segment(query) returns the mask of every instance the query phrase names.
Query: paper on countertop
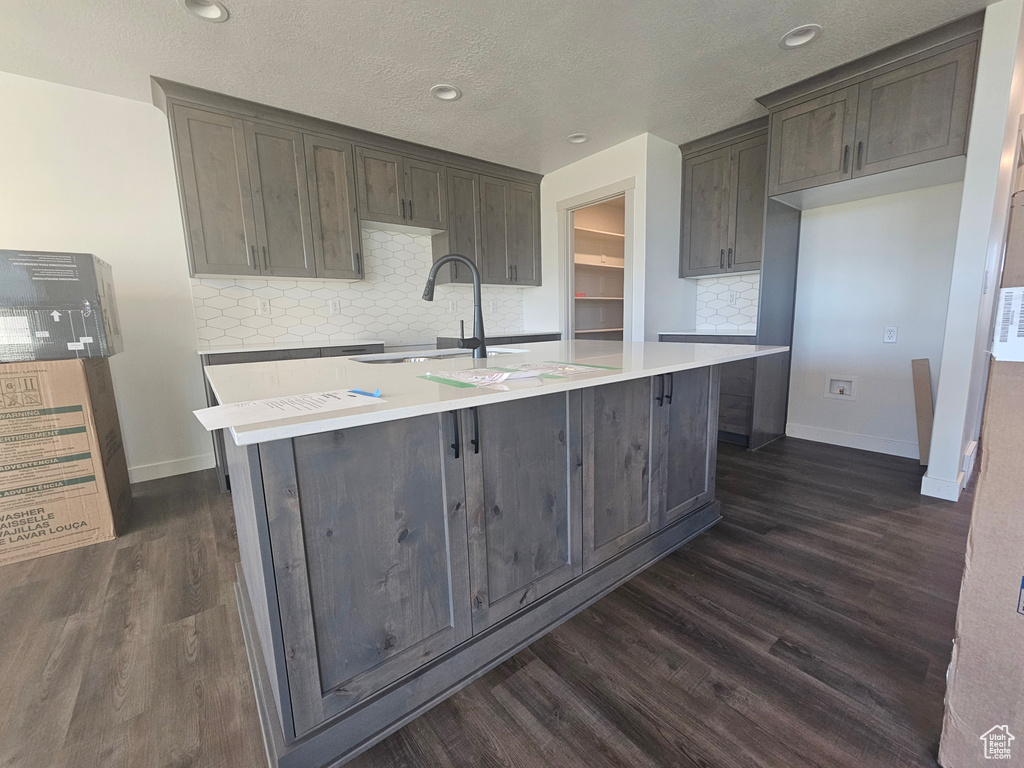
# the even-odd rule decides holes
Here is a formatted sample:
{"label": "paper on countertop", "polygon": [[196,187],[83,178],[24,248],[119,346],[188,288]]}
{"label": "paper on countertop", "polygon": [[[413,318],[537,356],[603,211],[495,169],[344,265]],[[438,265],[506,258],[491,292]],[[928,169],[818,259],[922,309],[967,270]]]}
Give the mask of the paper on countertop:
{"label": "paper on countertop", "polygon": [[379,397],[353,393],[346,389],[250,401],[210,407],[193,412],[206,429],[210,431],[300,416],[324,414],[340,410],[388,402]]}
{"label": "paper on countertop", "polygon": [[992,352],[993,358],[998,361],[1024,362],[1024,287],[1001,288],[999,299],[998,311],[995,324]]}
{"label": "paper on countertop", "polygon": [[428,373],[423,377],[456,386],[467,387],[484,387],[507,389],[503,382],[510,381],[518,381],[535,378],[556,378],[587,373],[598,373],[613,369],[602,366],[594,367],[571,363],[551,362],[541,363],[512,363],[505,366],[453,371],[446,371],[439,373]]}

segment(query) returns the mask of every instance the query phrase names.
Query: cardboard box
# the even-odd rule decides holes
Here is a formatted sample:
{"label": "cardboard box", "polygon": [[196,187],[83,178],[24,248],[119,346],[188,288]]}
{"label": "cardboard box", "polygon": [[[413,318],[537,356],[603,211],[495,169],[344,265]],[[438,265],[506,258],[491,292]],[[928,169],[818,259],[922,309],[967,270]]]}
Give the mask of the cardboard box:
{"label": "cardboard box", "polygon": [[[938,761],[946,768],[969,768],[996,765],[1024,766],[1024,362],[993,360],[990,370],[981,441],[981,468],[977,483],[958,611],[952,660],[947,675],[946,707]],[[1003,277],[1003,288],[1024,286],[1024,197],[1014,196]],[[1017,317],[1014,324],[1024,330],[1024,319]]]}
{"label": "cardboard box", "polygon": [[90,254],[83,254],[0,250],[0,362],[106,357],[124,350],[110,265]]}
{"label": "cardboard box", "polygon": [[28,559],[114,538],[131,502],[131,490],[108,363],[105,358],[0,364],[0,565]]}

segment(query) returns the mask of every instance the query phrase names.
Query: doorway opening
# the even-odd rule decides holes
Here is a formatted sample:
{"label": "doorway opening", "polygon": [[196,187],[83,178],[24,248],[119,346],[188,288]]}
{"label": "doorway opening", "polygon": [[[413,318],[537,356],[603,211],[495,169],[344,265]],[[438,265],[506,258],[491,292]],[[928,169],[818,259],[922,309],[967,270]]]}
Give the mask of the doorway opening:
{"label": "doorway opening", "polygon": [[623,340],[626,314],[626,193],[615,196],[569,211],[569,229],[572,258],[572,267],[570,271],[569,324],[572,338],[595,340]]}

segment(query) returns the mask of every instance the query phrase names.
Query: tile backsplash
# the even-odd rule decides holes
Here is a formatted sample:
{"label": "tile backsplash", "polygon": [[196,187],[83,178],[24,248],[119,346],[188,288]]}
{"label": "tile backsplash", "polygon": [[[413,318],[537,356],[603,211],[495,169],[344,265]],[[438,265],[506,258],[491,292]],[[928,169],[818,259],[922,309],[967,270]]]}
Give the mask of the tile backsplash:
{"label": "tile backsplash", "polygon": [[[222,278],[192,278],[192,292],[199,342],[202,347],[261,345],[276,342],[327,342],[355,338],[378,338],[388,345],[434,344],[437,335],[458,335],[460,318],[466,321],[467,333],[471,332],[473,300],[470,286],[437,286],[433,303],[422,300],[423,285],[432,262],[430,235],[413,235],[369,228],[363,228],[364,281]],[[489,336],[523,331],[522,289],[484,285],[483,295],[486,330]],[[257,315],[258,300],[269,299],[270,315]],[[340,314],[329,315],[329,300],[340,299]]]}
{"label": "tile backsplash", "polygon": [[697,283],[696,306],[696,331],[731,332],[756,332],[759,294],[760,273],[732,275],[698,278]]}

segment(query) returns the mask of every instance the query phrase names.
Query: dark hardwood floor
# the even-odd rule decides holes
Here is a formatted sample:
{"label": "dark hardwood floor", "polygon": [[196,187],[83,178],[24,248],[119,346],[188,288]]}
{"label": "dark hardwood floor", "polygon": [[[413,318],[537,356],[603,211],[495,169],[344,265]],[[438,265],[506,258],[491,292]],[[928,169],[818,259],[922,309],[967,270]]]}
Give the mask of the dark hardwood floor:
{"label": "dark hardwood floor", "polygon": [[[725,521],[349,764],[361,768],[393,766],[635,766],[748,767],[934,766],[972,494],[955,504],[920,497],[918,462],[784,438],[754,454],[722,445],[718,481]],[[140,484],[128,533],[116,541],[0,568],[0,765],[27,768],[58,766],[128,768],[259,767],[265,760],[232,587],[237,552],[229,496],[219,494],[212,471]]]}

